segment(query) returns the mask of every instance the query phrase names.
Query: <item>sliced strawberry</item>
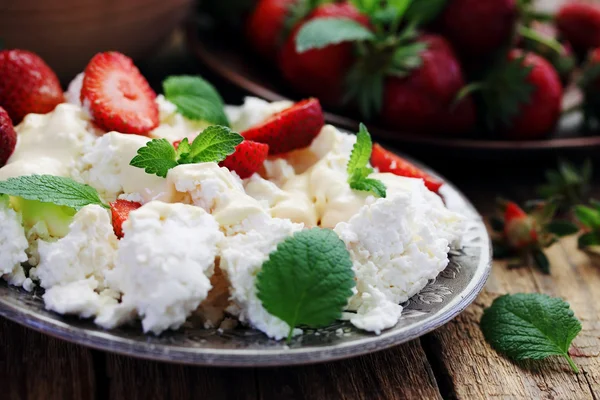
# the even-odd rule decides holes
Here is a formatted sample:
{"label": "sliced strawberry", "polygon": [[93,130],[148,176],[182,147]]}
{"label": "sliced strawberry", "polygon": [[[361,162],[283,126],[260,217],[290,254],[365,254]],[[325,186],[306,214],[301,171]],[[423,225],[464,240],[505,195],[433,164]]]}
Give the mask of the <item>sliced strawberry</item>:
{"label": "sliced strawberry", "polygon": [[307,147],[319,133],[324,124],[324,118],[321,106],[318,99],[312,98],[299,102],[288,108],[274,115],[259,125],[253,127],[241,133],[245,139],[269,145],[269,154],[278,154],[288,152],[292,150]]}
{"label": "sliced strawberry", "polygon": [[421,170],[411,163],[405,160],[399,156],[385,149],[376,142],[373,146],[371,161],[372,166],[378,168],[380,172],[389,172],[400,176],[423,179],[426,187],[437,194],[443,183],[439,180],[433,177]]}
{"label": "sliced strawberry", "polygon": [[118,52],[106,52],[95,55],[86,67],[80,98],[84,106],[88,106],[96,123],[107,131],[145,135],[159,124],[159,114],[158,107],[155,101],[156,95],[130,58]]}
{"label": "sliced strawberry", "polygon": [[248,140],[245,140],[237,146],[235,152],[222,161],[219,165],[226,167],[230,170],[236,172],[242,179],[247,178],[259,170],[262,166],[269,153],[269,145]]}
{"label": "sliced strawberry", "polygon": [[48,65],[36,54],[23,50],[2,50],[0,54],[0,105],[8,112],[14,124],[19,123],[28,113],[47,113],[52,111],[56,106],[64,101],[64,95],[59,81],[56,75]]}
{"label": "sliced strawberry", "polygon": [[124,234],[122,228],[123,223],[127,220],[130,212],[140,208],[143,204],[126,200],[119,199],[114,202],[110,203],[112,218],[113,227],[115,234],[118,238],[122,238]]}
{"label": "sliced strawberry", "polygon": [[15,148],[17,140],[16,132],[15,131],[10,117],[4,108],[0,107],[0,167],[5,165],[8,160],[12,154]]}

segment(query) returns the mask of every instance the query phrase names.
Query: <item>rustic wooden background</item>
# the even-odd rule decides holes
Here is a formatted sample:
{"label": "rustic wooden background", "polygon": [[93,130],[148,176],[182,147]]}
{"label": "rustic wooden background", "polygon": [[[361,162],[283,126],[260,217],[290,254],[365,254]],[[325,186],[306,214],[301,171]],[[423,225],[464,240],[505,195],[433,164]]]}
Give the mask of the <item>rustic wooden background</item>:
{"label": "rustic wooden background", "polygon": [[[574,238],[568,238],[547,250],[552,263],[552,275],[545,275],[531,267],[510,270],[503,262],[494,262],[493,271],[484,291],[464,313],[443,327],[414,341],[370,355],[332,363],[300,367],[251,369],[199,368],[139,360],[88,349],[45,336],[0,318],[0,399],[7,399],[201,399],[468,399],[600,399],[600,268],[576,248]],[[582,371],[579,375],[574,374],[562,359],[516,364],[498,355],[484,342],[478,323],[483,309],[499,295],[519,292],[539,292],[561,297],[569,301],[576,315],[582,322],[583,330],[575,340],[570,354]],[[554,162],[553,158],[516,165],[509,161],[490,163],[448,159],[423,153],[419,157],[432,164],[453,181],[474,203],[482,214],[488,215],[493,211],[494,199],[498,194],[518,201],[533,197],[533,186],[541,181],[543,169]],[[197,72],[200,68],[193,61],[178,53],[156,58],[142,69],[157,85],[169,73]],[[200,72],[217,83],[228,102],[240,102],[243,95],[206,71]],[[594,191],[600,195],[600,183],[596,182]]]}

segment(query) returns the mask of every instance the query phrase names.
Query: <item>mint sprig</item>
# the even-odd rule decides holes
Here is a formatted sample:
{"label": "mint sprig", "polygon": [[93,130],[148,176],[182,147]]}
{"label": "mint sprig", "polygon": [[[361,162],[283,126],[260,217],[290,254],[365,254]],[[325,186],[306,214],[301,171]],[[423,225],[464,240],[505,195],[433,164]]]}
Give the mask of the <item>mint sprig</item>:
{"label": "mint sprig", "polygon": [[162,177],[166,177],[169,170],[177,165],[206,162],[220,162],[235,152],[235,148],[243,141],[243,137],[229,128],[224,126],[214,125],[207,128],[196,137],[190,145],[187,138],[183,138],[176,151],[172,144],[165,139],[153,139],[137,151],[137,155],[131,160],[130,165],[136,167],[144,169],[146,173],[153,174]]}
{"label": "mint sprig", "polygon": [[564,356],[575,373],[580,372],[568,353],[569,348],[572,341],[582,329],[581,324],[567,303],[561,299],[535,293],[527,294],[505,295],[496,299],[490,307],[485,309],[481,322],[481,328],[485,338],[493,348],[514,360],[533,359],[539,360],[555,355]]}
{"label": "mint sprig", "polygon": [[172,76],[163,81],[163,89],[166,99],[175,104],[179,113],[192,120],[201,120],[218,125],[229,126],[229,122],[224,111],[224,103],[220,95],[212,85],[200,77],[196,76]]}
{"label": "mint sprig", "polygon": [[301,231],[280,243],[264,264],[256,280],[257,295],[265,309],[271,314],[286,322],[290,327],[288,342],[291,338],[295,326],[303,325],[315,328],[325,326],[338,319],[352,294],[352,289],[355,285],[350,255],[343,241],[332,231],[328,229],[314,228]]}
{"label": "mint sprig", "polygon": [[349,18],[317,18],[306,23],[301,27],[296,37],[296,52],[301,53],[313,49],[320,49],[330,45],[345,42],[367,40],[371,40],[375,39],[375,35],[368,29],[359,23]]}
{"label": "mint sprig", "polygon": [[372,151],[372,142],[371,137],[365,125],[361,123],[357,135],[357,139],[355,143],[347,166],[348,182],[352,189],[362,191],[372,192],[379,197],[385,198],[387,193],[385,184],[379,180],[367,178],[373,172],[372,168],[368,166]]}
{"label": "mint sprig", "polygon": [[11,178],[4,181],[0,181],[0,194],[20,197],[27,200],[34,200],[46,203],[52,203],[56,205],[72,207],[77,210],[88,205],[96,204],[106,208],[111,208],[103,202],[95,189],[88,185],[79,183],[69,178],[49,175],[31,175]]}

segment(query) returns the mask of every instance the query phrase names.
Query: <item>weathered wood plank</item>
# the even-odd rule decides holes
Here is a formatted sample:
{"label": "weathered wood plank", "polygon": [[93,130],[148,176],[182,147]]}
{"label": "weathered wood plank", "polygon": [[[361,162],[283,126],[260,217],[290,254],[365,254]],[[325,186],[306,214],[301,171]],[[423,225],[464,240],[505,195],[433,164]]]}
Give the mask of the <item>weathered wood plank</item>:
{"label": "weathered wood plank", "polygon": [[95,383],[92,356],[92,352],[88,349],[55,339],[23,327],[4,318],[0,318],[0,398],[13,400],[22,399],[62,400],[67,399],[93,399],[95,392]]}
{"label": "weathered wood plank", "polygon": [[248,400],[257,398],[254,369],[246,369],[202,368],[147,361],[122,356],[106,354],[106,373],[108,377],[108,393],[110,399],[119,400],[186,399],[231,399]]}
{"label": "weathered wood plank", "polygon": [[441,399],[433,374],[419,341],[417,340],[390,349],[365,356],[331,363],[299,367],[260,369],[256,371],[260,396],[261,400],[311,399],[318,400],[345,399]]}
{"label": "weathered wood plank", "polygon": [[[547,276],[532,268],[509,270],[504,262],[495,262],[492,275],[484,291],[472,306],[452,322],[427,336],[424,341],[431,349],[432,354],[442,363],[443,385],[450,389],[449,397],[461,399],[497,398],[510,399],[596,399],[593,394],[598,392],[598,381],[600,357],[599,318],[598,306],[599,302],[600,272],[588,263],[572,262],[581,257],[573,247],[573,240],[569,239],[564,245],[571,257],[571,264],[567,260],[567,256],[560,243],[554,246],[547,252],[553,264],[553,275]],[[482,311],[499,295],[518,292],[540,292],[562,297],[571,303],[576,315],[583,321],[583,331],[575,341],[572,356],[584,373],[577,375],[571,372],[569,366],[561,358],[553,358],[537,363],[514,363],[500,356],[486,344],[479,327]]]}

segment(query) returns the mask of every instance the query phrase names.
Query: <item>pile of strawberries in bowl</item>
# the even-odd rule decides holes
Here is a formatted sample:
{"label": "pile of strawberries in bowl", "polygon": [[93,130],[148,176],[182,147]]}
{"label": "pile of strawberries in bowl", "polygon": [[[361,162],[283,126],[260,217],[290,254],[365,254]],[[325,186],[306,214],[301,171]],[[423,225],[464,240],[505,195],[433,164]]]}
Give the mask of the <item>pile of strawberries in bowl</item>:
{"label": "pile of strawberries in bowl", "polygon": [[[538,140],[552,135],[563,113],[578,111],[584,114],[582,132],[600,129],[600,1],[571,1],[564,3],[556,13],[539,12],[536,0],[274,0],[257,0],[244,19],[245,38],[265,60],[276,65],[288,86],[300,95],[317,97],[326,108],[342,110],[365,121],[372,121],[398,132],[447,137],[468,137],[515,140]],[[576,88],[583,94],[581,103],[567,110],[563,109],[563,98],[567,88]]]}

